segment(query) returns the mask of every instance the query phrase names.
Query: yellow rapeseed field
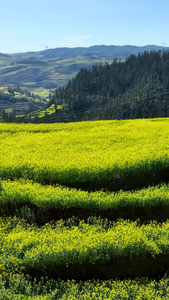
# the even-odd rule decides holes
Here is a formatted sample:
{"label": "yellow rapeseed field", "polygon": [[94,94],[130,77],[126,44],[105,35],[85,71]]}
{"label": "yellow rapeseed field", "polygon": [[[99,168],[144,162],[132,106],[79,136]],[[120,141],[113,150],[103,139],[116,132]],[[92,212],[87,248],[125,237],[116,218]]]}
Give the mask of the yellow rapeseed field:
{"label": "yellow rapeseed field", "polygon": [[[107,299],[157,299],[169,299],[169,278],[167,273],[163,276],[169,268],[168,256],[169,252],[169,221],[166,216],[169,209],[169,184],[162,181],[169,181],[169,118],[162,119],[82,122],[65,124],[8,124],[0,123],[0,241],[0,299],[27,299],[31,300],[62,299],[68,300]],[[54,222],[54,218],[56,211],[66,215],[66,211],[73,212],[74,208],[77,212],[92,211],[93,217],[80,220],[72,215],[70,219],[66,218]],[[123,219],[125,211],[125,220],[116,218],[116,222],[106,218],[102,220],[96,212],[109,210],[109,217],[113,220],[113,212],[121,210]],[[151,277],[129,280],[130,276],[137,278],[140,274]],[[134,222],[130,220],[131,211],[137,214],[133,218]],[[135,219],[142,214],[145,219]],[[152,279],[151,276],[156,276],[158,280]],[[53,220],[45,225],[46,220]],[[45,211],[48,215],[45,220]]]}
{"label": "yellow rapeseed field", "polygon": [[169,119],[153,119],[151,120],[106,121],[87,122],[64,124],[42,124],[38,125],[26,124],[21,125],[15,124],[0,124],[1,139],[0,150],[0,176],[4,178],[19,178],[32,179],[41,183],[47,182],[63,184],[80,183],[91,181],[97,181],[101,179],[111,178],[113,179],[119,176],[127,176],[160,169],[165,167],[169,167]]}

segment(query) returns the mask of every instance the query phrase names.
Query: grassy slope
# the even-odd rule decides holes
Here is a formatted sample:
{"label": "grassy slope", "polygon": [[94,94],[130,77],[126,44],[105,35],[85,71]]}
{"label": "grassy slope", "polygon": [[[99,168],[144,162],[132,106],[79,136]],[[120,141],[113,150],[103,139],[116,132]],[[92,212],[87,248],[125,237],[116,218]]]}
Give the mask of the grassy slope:
{"label": "grassy slope", "polygon": [[29,117],[32,118],[38,117],[39,118],[44,117],[46,115],[50,115],[54,113],[55,113],[55,108],[53,103],[52,105],[45,109],[42,109],[36,110],[28,114]]}

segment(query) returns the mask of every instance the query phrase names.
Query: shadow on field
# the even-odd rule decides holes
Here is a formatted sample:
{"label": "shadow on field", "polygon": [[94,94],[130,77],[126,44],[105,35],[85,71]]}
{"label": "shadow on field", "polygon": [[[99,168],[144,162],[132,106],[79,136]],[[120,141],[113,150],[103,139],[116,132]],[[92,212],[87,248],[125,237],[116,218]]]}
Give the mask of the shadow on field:
{"label": "shadow on field", "polygon": [[[160,170],[152,171],[131,175],[126,176],[116,175],[115,177],[111,178],[112,177],[106,178],[102,178],[93,181],[79,182],[68,184],[66,184],[66,186],[90,192],[97,191],[102,189],[108,191],[112,191],[116,192],[120,190],[128,191],[129,190],[139,189],[150,186],[159,184],[163,182],[168,182],[169,180],[169,167],[167,167]],[[50,184],[51,182],[46,181],[45,184]],[[64,185],[64,183],[60,183],[58,184]]]}
{"label": "shadow on field", "polygon": [[77,264],[45,266],[38,267],[33,268],[27,267],[25,271],[29,275],[39,280],[42,276],[55,279],[69,280],[74,279],[78,281],[84,281],[92,279],[108,280],[111,279],[126,279],[128,278],[133,279],[139,277],[158,278],[164,275],[168,271],[169,267],[169,254],[160,254],[153,257],[150,254],[145,257],[136,256],[132,258],[123,256],[119,257],[96,261],[95,264],[87,262]]}

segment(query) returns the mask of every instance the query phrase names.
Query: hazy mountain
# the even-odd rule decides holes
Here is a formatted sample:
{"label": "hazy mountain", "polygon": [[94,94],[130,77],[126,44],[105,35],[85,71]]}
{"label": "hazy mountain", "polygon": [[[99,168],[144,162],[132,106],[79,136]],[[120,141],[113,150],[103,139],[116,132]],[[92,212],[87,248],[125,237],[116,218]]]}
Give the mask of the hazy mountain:
{"label": "hazy mountain", "polygon": [[75,76],[82,67],[89,69],[95,64],[108,62],[112,62],[115,58],[120,59],[124,59],[132,54],[137,55],[138,53],[142,53],[146,51],[150,52],[151,51],[168,50],[168,48],[154,45],[150,45],[142,47],[128,45],[124,46],[109,46],[102,45],[98,46],[69,48],[60,48],[50,49],[38,52],[32,52],[9,54],[4,54],[0,53],[0,86],[8,86],[10,85],[17,86],[28,89],[32,92],[37,94],[42,92],[41,96],[49,93],[49,91],[66,84],[68,80]]}
{"label": "hazy mountain", "polygon": [[150,52],[151,51],[165,50],[169,48],[165,47],[167,48],[161,46],[151,45],[143,46],[143,47],[127,45],[123,46],[116,46],[112,45],[108,46],[104,45],[95,45],[97,46],[86,47],[66,48],[67,47],[61,48],[59,48],[51,49],[40,52],[42,54],[46,57],[51,58],[58,57],[60,58],[73,56],[80,55],[84,55],[88,56],[95,55],[99,58],[125,58],[132,54],[137,55],[139,52],[142,53],[146,51]]}

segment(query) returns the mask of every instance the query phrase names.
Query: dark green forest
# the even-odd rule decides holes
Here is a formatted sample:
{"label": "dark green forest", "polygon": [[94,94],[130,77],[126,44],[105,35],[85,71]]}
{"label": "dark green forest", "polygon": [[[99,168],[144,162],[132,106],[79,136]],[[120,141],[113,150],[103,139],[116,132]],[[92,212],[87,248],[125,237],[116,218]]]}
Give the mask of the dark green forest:
{"label": "dark green forest", "polygon": [[[113,63],[99,64],[95,65],[90,69],[82,68],[75,78],[71,79],[65,87],[56,89],[55,93],[51,96],[50,104],[55,104],[56,114],[56,121],[63,121],[113,119],[125,119],[144,118],[165,117],[169,117],[169,52],[157,51],[159,52],[144,52],[143,54],[133,55],[122,61],[115,59]],[[58,104],[63,106],[63,110],[57,110]]]}

